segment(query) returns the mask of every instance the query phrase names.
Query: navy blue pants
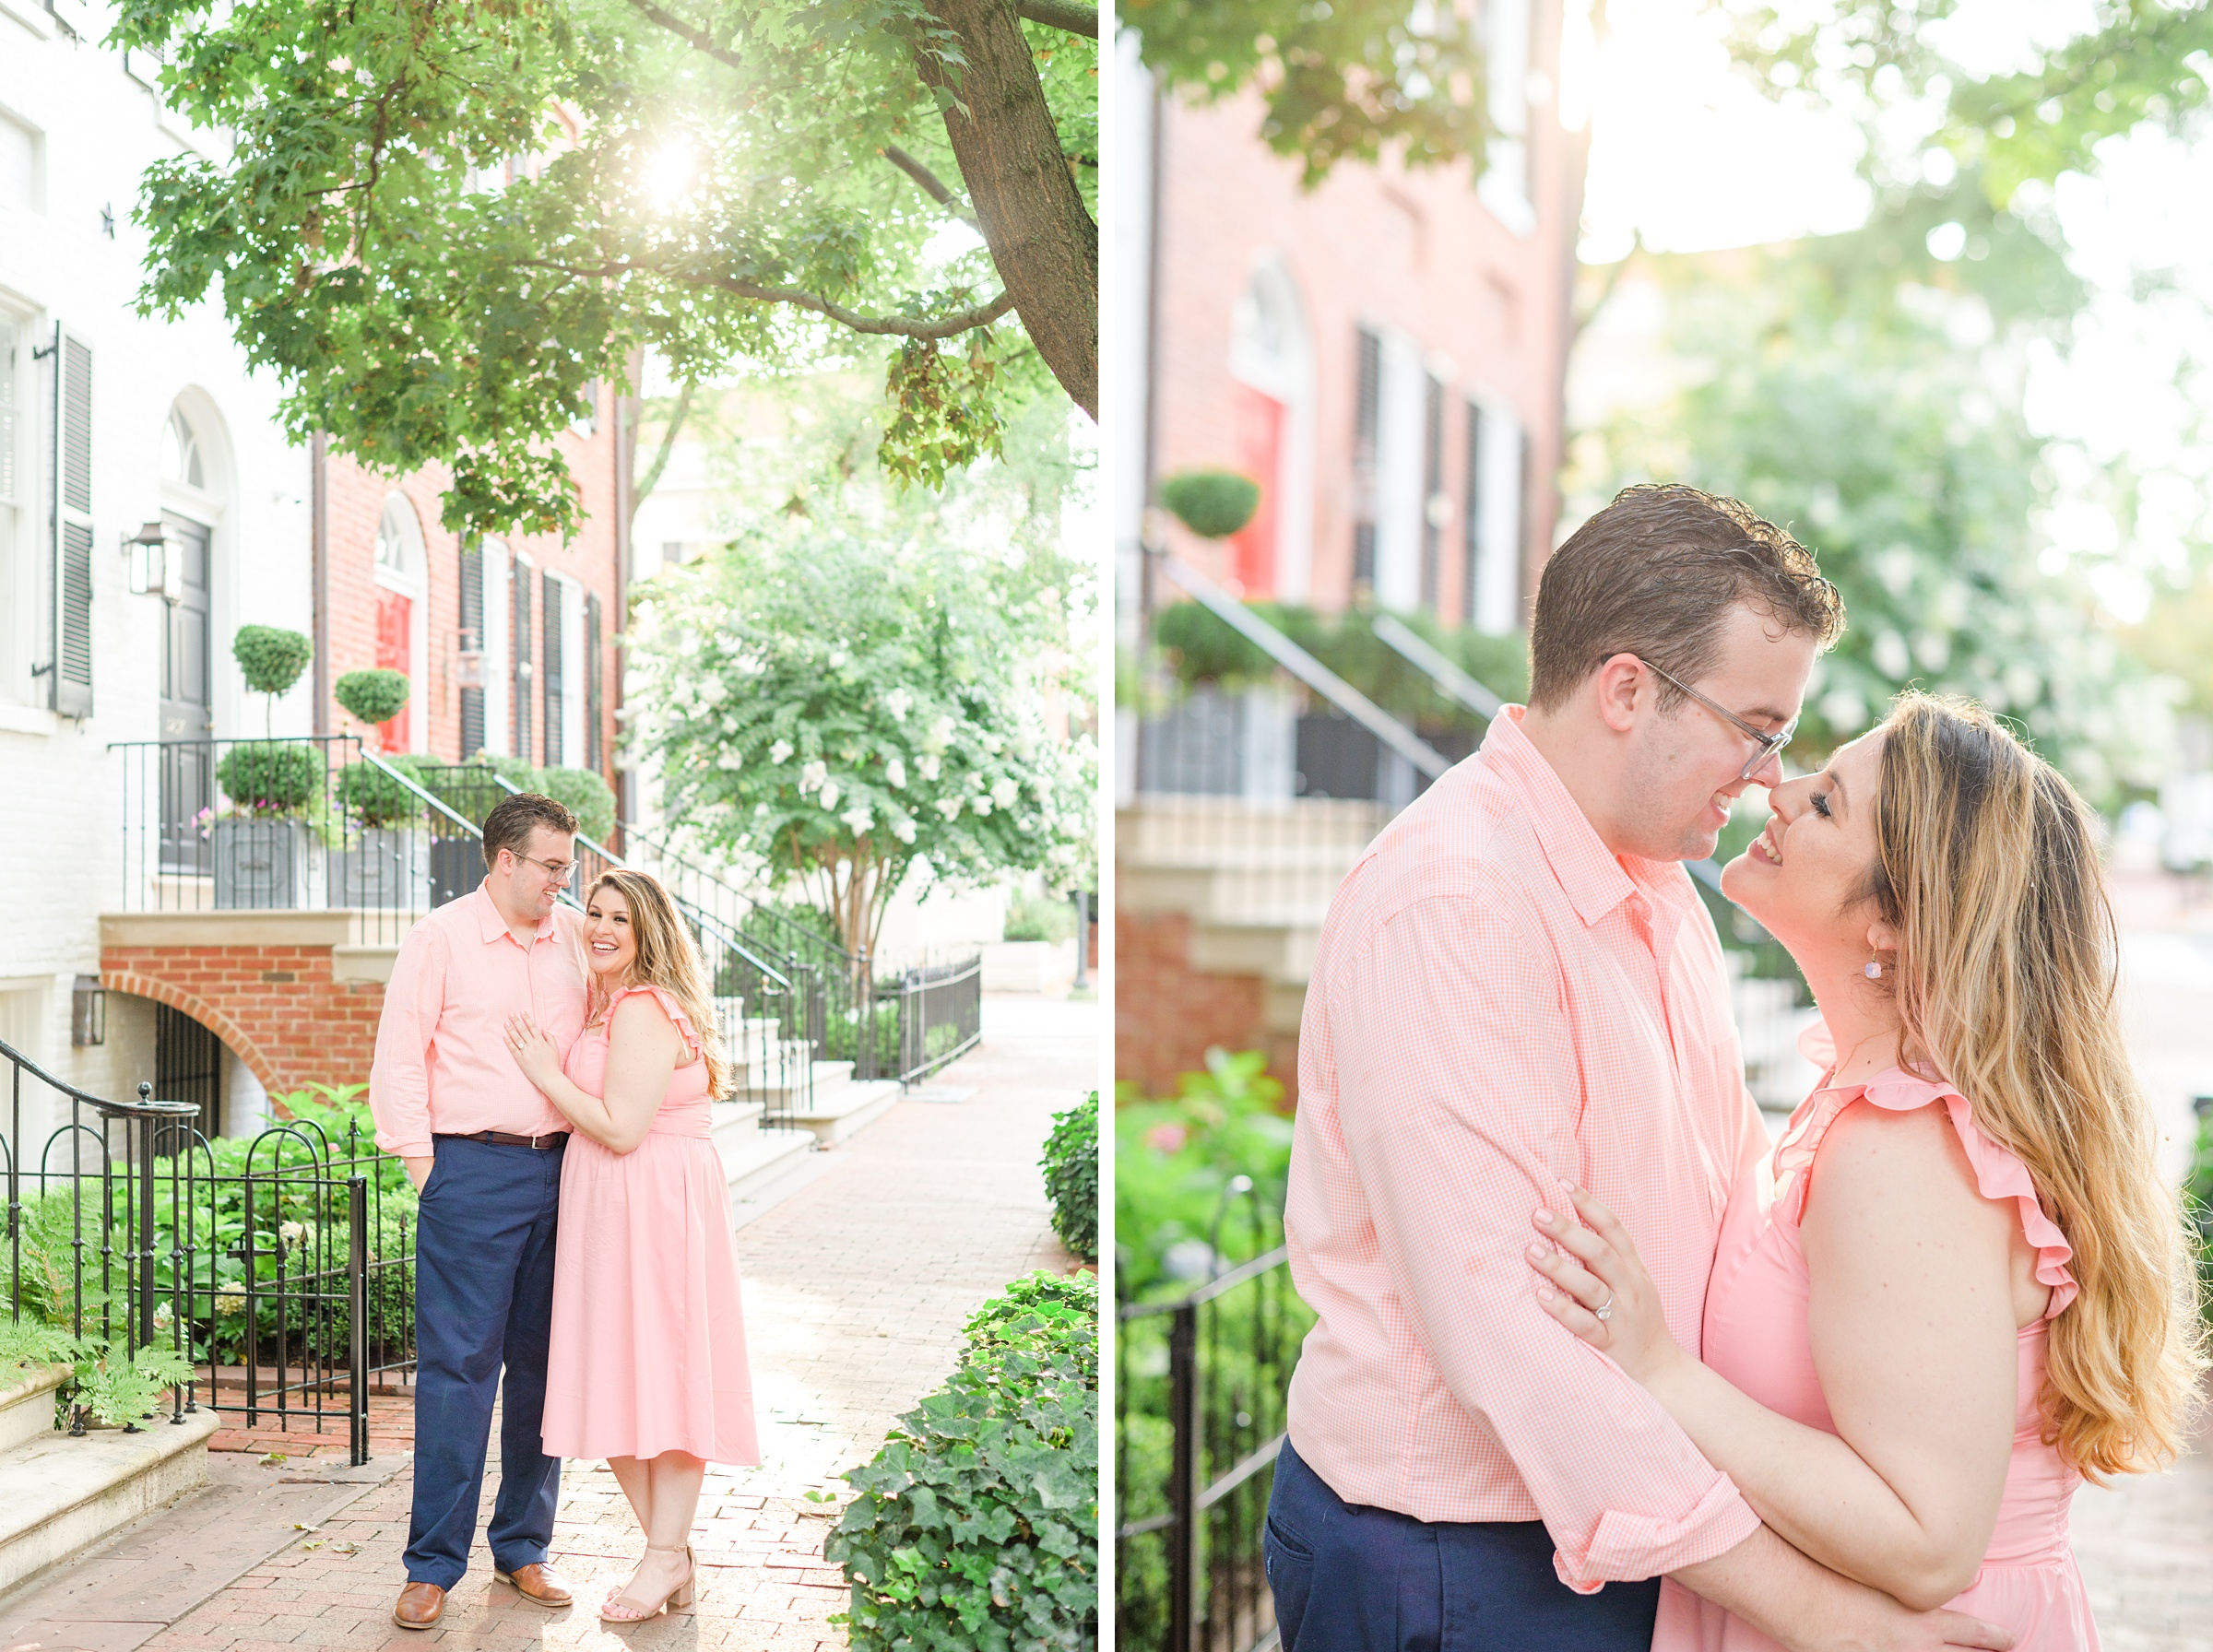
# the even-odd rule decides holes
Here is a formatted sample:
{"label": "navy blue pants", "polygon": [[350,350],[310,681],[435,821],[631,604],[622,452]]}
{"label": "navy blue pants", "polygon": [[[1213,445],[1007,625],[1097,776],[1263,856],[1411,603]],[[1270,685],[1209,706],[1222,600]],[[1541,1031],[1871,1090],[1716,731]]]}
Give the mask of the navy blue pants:
{"label": "navy blue pants", "polygon": [[421,1193],[416,1258],[417,1364],[412,1515],[405,1558],[408,1578],[452,1589],[464,1575],[474,1537],[495,1398],[502,1409],[500,1485],[487,1533],[495,1566],[503,1571],[545,1561],[554,1525],[561,1461],[542,1452],[541,1431],[551,1309],[559,1190],[564,1148],[539,1150],[444,1137],[434,1142],[434,1167]]}
{"label": "navy blue pants", "polygon": [[1542,1522],[1426,1523],[1394,1512],[1346,1504],[1296,1456],[1286,1439],[1276,1461],[1262,1551],[1285,1652],[1650,1652],[1661,1582],[1609,1583],[1593,1595],[1579,1595],[1559,1581],[1552,1564],[1554,1544]]}

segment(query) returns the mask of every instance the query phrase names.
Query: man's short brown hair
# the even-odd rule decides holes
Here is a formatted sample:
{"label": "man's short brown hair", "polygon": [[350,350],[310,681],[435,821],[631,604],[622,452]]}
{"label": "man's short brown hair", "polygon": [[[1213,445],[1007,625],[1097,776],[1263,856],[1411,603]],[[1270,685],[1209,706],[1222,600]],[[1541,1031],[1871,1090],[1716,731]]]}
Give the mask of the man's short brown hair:
{"label": "man's short brown hair", "polygon": [[[1531,705],[1553,709],[1610,657],[1627,652],[1687,683],[1714,667],[1727,612],[1744,603],[1791,632],[1810,635],[1826,650],[1844,627],[1842,600],[1803,544],[1740,502],[1682,484],[1641,484],[1626,489],[1575,532],[1546,564],[1540,583],[1531,633]],[[1671,712],[1684,696],[1663,681],[1658,703]]]}
{"label": "man's short brown hair", "polygon": [[482,847],[487,869],[494,868],[501,849],[510,850],[519,858],[526,853],[532,830],[541,826],[569,836],[578,832],[578,822],[573,812],[558,800],[542,795],[524,793],[505,796],[488,813],[482,828]]}

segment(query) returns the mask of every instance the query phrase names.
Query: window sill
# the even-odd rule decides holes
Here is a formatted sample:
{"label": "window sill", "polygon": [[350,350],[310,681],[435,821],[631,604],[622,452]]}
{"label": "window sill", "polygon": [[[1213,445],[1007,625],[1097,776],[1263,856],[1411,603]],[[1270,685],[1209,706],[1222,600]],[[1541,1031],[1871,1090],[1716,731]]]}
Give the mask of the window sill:
{"label": "window sill", "polygon": [[62,721],[58,714],[49,709],[0,702],[0,731],[40,736],[53,736],[60,731]]}
{"label": "window sill", "polygon": [[56,30],[51,15],[34,0],[0,0],[0,13],[20,23],[39,39],[53,39]]}

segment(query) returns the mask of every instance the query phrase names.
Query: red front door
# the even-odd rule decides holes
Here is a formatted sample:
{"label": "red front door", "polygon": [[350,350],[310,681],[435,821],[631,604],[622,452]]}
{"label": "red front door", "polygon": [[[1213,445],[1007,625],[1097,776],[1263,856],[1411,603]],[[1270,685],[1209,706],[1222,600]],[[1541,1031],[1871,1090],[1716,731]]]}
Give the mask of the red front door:
{"label": "red front door", "polygon": [[[411,599],[390,590],[378,593],[376,666],[408,674],[410,667]],[[405,751],[409,748],[411,702],[377,728],[382,748],[386,752]]]}
{"label": "red front door", "polygon": [[1252,519],[1232,538],[1233,573],[1248,601],[1272,596],[1276,570],[1279,479],[1286,408],[1284,403],[1244,383],[1232,383],[1232,422],[1239,469],[1260,486],[1260,499]]}

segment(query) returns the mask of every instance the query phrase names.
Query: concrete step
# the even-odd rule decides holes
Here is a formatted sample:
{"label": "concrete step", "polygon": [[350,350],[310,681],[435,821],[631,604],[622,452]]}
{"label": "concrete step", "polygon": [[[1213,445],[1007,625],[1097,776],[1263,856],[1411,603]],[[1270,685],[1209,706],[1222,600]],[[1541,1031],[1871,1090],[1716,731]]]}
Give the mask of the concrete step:
{"label": "concrete step", "polygon": [[763,1187],[786,1175],[817,1148],[816,1138],[809,1131],[788,1128],[765,1129],[759,1127],[757,1116],[745,1129],[716,1130],[713,1138],[735,1201],[749,1198]]}
{"label": "concrete step", "polygon": [[809,1130],[822,1145],[828,1146],[850,1138],[896,1104],[902,1088],[895,1080],[857,1081],[848,1080],[834,1085],[817,1087],[805,1110],[786,1115],[789,1121]]}
{"label": "concrete step", "polygon": [[67,1376],[65,1369],[29,1373],[0,1395],[0,1436],[15,1442],[0,1453],[0,1591],[11,1588],[160,1505],[205,1483],[207,1476],[207,1444],[219,1424],[214,1410],[190,1412],[179,1423],[160,1415],[132,1434],[116,1428],[93,1427],[80,1439],[53,1426],[53,1391]]}
{"label": "concrete step", "polygon": [[811,1099],[848,1081],[855,1063],[848,1061],[808,1061],[796,1057],[787,1063],[775,1068],[748,1068],[740,1070],[740,1082],[746,1099],[781,1107],[791,1103],[805,1103]]}
{"label": "concrete step", "polygon": [[15,1379],[0,1394],[0,1454],[4,1454],[53,1431],[53,1391],[68,1379],[69,1367],[59,1365],[46,1368],[0,1367],[0,1380]]}

